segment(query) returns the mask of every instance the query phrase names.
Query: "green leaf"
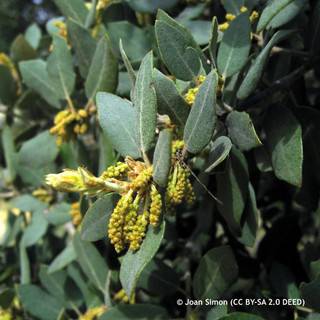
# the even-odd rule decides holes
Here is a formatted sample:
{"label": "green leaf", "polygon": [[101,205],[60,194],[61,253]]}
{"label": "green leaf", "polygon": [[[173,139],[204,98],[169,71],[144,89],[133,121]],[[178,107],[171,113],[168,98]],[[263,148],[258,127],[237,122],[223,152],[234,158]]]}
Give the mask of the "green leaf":
{"label": "green leaf", "polygon": [[134,0],[128,1],[130,0],[126,0],[129,5],[133,10],[137,12],[144,13],[155,14],[157,11],[157,9],[167,10],[175,6],[178,2],[178,0]]}
{"label": "green leaf", "polygon": [[105,134],[103,134],[103,133],[99,135],[99,167],[98,174],[100,175],[110,166],[115,164],[117,159],[115,153],[114,149],[112,145]]}
{"label": "green leaf", "polygon": [[15,290],[14,290],[10,288],[1,288],[0,291],[0,307],[5,310],[6,309],[9,307],[15,297]]}
{"label": "green leaf", "polygon": [[89,100],[95,101],[96,95],[99,91],[103,91],[107,92],[114,93],[117,87],[118,79],[118,62],[113,52],[107,35],[104,36],[99,42],[96,49],[94,54],[92,63],[89,70],[85,85],[85,89],[86,95]]}
{"label": "green leaf", "polygon": [[99,92],[97,95],[98,119],[101,127],[103,131],[107,136],[109,140],[117,151],[124,157],[129,156],[135,159],[140,157],[140,153],[135,130],[135,109],[125,100],[117,96],[112,94]]}
{"label": "green leaf", "polygon": [[211,147],[211,149],[208,158],[208,166],[205,170],[206,173],[211,173],[215,167],[219,165],[221,162],[225,160],[231,150],[232,144],[229,138],[225,136],[221,136],[214,141]]}
{"label": "green leaf", "polygon": [[41,319],[46,320],[56,320],[60,312],[63,307],[62,303],[55,298],[44,291],[35,285],[26,284],[24,285],[19,285],[17,290],[18,292],[19,301],[22,305],[24,309],[28,311],[31,314]]}
{"label": "green leaf", "polygon": [[81,225],[81,239],[88,241],[95,241],[103,239],[107,237],[108,233],[108,226],[111,214],[120,198],[118,194],[112,193],[106,195],[99,199],[90,207],[85,216]]}
{"label": "green leaf", "polygon": [[301,297],[305,300],[306,306],[311,308],[318,312],[320,312],[320,308],[319,304],[320,298],[320,274],[316,279],[309,283],[307,283],[303,282],[300,286],[299,290],[300,290]]}
{"label": "green leaf", "polygon": [[49,163],[54,161],[58,154],[58,149],[55,137],[51,135],[48,131],[44,131],[33,138],[23,143],[22,147],[19,152],[19,162],[21,165],[36,169],[44,166]]}
{"label": "green leaf", "polygon": [[[12,181],[14,180],[16,176],[15,163],[15,156],[14,158],[15,151],[15,147],[10,127],[6,125],[3,130],[2,133],[1,137],[4,154],[6,165],[8,169],[9,173],[10,180]],[[1,72],[1,68],[0,66],[0,70]],[[1,85],[0,83],[0,87],[1,89]]]}
{"label": "green leaf", "polygon": [[270,52],[275,45],[279,42],[287,38],[295,32],[294,30],[281,30],[276,32],[271,39],[258,56],[253,63],[246,75],[241,85],[237,94],[238,99],[242,100],[246,98],[254,91],[258,84],[263,74]]}
{"label": "green leaf", "polygon": [[191,34],[196,42],[200,45],[205,45],[209,43],[211,28],[211,23],[208,21],[196,20],[192,20],[194,21],[185,21],[181,22],[181,25],[188,29]]}
{"label": "green leaf", "polygon": [[118,57],[120,58],[121,56],[119,45],[120,38],[123,43],[123,47],[129,59],[136,61],[141,61],[146,54],[151,50],[151,46],[147,38],[144,30],[127,21],[121,21],[117,22],[109,22],[107,28],[109,37],[112,48]]}
{"label": "green leaf", "polygon": [[179,15],[175,17],[175,20],[180,21],[178,22],[185,21],[189,21],[199,17],[203,12],[207,6],[207,3],[197,3],[196,5],[192,6],[188,6],[183,9],[179,14]]}
{"label": "green leaf", "polygon": [[68,278],[67,272],[62,270],[49,274],[48,271],[48,266],[44,265],[41,265],[39,275],[41,283],[49,293],[53,295],[59,301],[68,309],[72,309],[80,304],[82,299],[78,291],[79,289],[71,278]]}
{"label": "green leaf", "polygon": [[57,96],[47,72],[46,67],[46,63],[42,60],[38,59],[33,61],[21,62],[19,65],[20,71],[22,75],[23,79],[27,86],[31,88],[41,95],[44,99],[47,102],[51,105],[57,108],[61,107]]}
{"label": "green leaf", "polygon": [[20,258],[20,283],[23,284],[30,284],[31,280],[31,275],[30,264],[28,256],[24,242],[24,239],[22,238],[19,244]]}
{"label": "green leaf", "polygon": [[12,74],[11,69],[6,65],[2,65],[1,63],[0,68],[0,102],[5,105],[9,106],[13,105],[16,99],[17,95],[17,86]]}
{"label": "green leaf", "polygon": [[225,172],[217,174],[217,198],[223,203],[218,205],[218,210],[227,223],[230,231],[235,235],[241,235],[241,220],[247,199],[249,178],[247,162],[243,154],[234,147],[233,147],[229,155],[229,159],[226,170]]}
{"label": "green leaf", "polygon": [[54,2],[58,7],[64,16],[68,18],[71,18],[82,25],[84,25],[86,21],[87,16],[89,12],[83,0],[67,0],[69,1],[61,0],[54,0]]}
{"label": "green leaf", "polygon": [[120,38],[119,43],[120,51],[122,59],[124,63],[130,78],[131,82],[131,97],[133,97],[134,89],[135,89],[136,77],[135,71],[134,71],[128,58],[123,48],[122,41]]}
{"label": "green leaf", "polygon": [[257,135],[252,122],[249,115],[245,112],[241,112],[233,111],[227,117],[226,121],[228,128],[230,138],[234,145],[241,151],[249,151],[254,148],[261,146],[262,144],[258,136]]}
{"label": "green leaf", "polygon": [[210,320],[215,319],[215,320],[222,316],[226,315],[228,312],[228,307],[229,306],[221,304],[223,305],[219,305],[215,306],[207,313],[206,320]]}
{"label": "green leaf", "polygon": [[241,13],[241,9],[244,5],[244,0],[221,0],[221,4],[222,4],[226,12],[237,16],[238,15]]}
{"label": "green leaf", "polygon": [[91,27],[95,20],[96,12],[98,1],[99,0],[93,0],[91,6],[91,7],[88,14],[86,18],[85,24],[84,25],[87,30],[90,26]]}
{"label": "green leaf", "polygon": [[188,151],[195,154],[201,151],[210,141],[216,125],[216,89],[218,82],[218,76],[216,71],[212,70],[201,85],[197,93],[191,110],[185,126],[184,137],[185,144]]}
{"label": "green leaf", "polygon": [[251,45],[250,35],[251,31],[249,16],[246,11],[238,16],[232,21],[227,29],[224,34],[220,45],[218,53],[217,62],[219,73],[225,77],[229,77],[241,70],[245,64],[247,60]]}
{"label": "green leaf", "polygon": [[72,221],[73,217],[69,214],[69,211],[71,211],[71,205],[65,202],[58,204],[52,209],[47,213],[45,214],[45,218],[50,224],[55,225],[62,225],[70,221]]}
{"label": "green leaf", "polygon": [[[186,45],[184,49],[184,50],[189,46],[193,48],[196,52],[202,63],[202,67],[203,67],[206,73],[210,73],[211,69],[210,65],[207,62],[207,58],[189,31],[189,30],[184,27],[176,21],[173,19],[166,13],[163,10],[159,9],[157,15],[157,20],[161,21],[165,23],[173,28],[179,33],[180,33],[180,37],[184,38],[184,41]],[[157,35],[157,31],[156,29],[156,33]]]}
{"label": "green leaf", "polygon": [[216,61],[216,58],[217,47],[218,41],[218,35],[219,37],[218,30],[218,25],[217,18],[215,17],[213,17],[212,23],[210,36],[209,41],[209,52],[211,60],[211,61],[216,68],[217,59]]}
{"label": "green leaf", "polygon": [[271,28],[274,29],[279,27],[285,24],[290,21],[299,13],[306,4],[308,0],[295,0],[292,2],[275,15],[273,19],[268,23],[266,27],[267,29]]}
{"label": "green leaf", "polygon": [[255,243],[256,235],[258,227],[259,220],[259,216],[256,201],[255,192],[251,184],[249,182],[249,192],[248,197],[243,214],[242,221],[242,235],[238,237],[237,238],[238,241],[242,243],[246,246],[253,247]]}
{"label": "green leaf", "polygon": [[160,133],[156,147],[154,152],[153,165],[153,179],[158,185],[162,187],[166,187],[171,164],[171,154],[172,132],[169,130],[164,130],[160,132]]}
{"label": "green leaf", "polygon": [[64,37],[58,36],[53,36],[53,51],[50,55],[47,61],[47,71],[57,95],[61,99],[67,99],[74,90],[75,82],[75,74],[73,68],[73,60],[66,41]]}
{"label": "green leaf", "polygon": [[201,259],[199,265],[195,273],[193,281],[193,288],[195,297],[200,300],[211,299],[219,299],[224,293],[236,280],[238,276],[238,267],[232,249],[228,246],[222,246],[209,250]]}
{"label": "green leaf", "polygon": [[167,296],[172,294],[178,290],[180,281],[177,272],[159,259],[153,258],[147,265],[143,270],[139,278],[137,286],[141,287],[146,290],[154,294]]}
{"label": "green leaf", "polygon": [[220,317],[216,320],[263,320],[265,319],[259,316],[258,315],[241,312],[233,312],[233,313]]}
{"label": "green leaf", "polygon": [[72,19],[68,19],[67,24],[67,28],[68,38],[74,51],[78,64],[80,73],[83,78],[87,77],[91,63],[93,59],[94,54],[96,47],[96,42],[93,38],[89,31]]}
{"label": "green leaf", "polygon": [[53,260],[48,268],[48,274],[53,273],[62,269],[68,265],[74,260],[77,258],[72,242],[70,242]]}
{"label": "green leaf", "polygon": [[13,207],[25,212],[28,211],[35,212],[33,211],[41,210],[43,207],[43,203],[42,203],[36,198],[28,194],[25,194],[21,196],[15,198],[13,203]]}
{"label": "green leaf", "polygon": [[163,308],[155,305],[147,304],[135,304],[131,305],[118,305],[109,309],[100,316],[97,320],[120,320],[118,319],[125,320],[137,320],[164,319],[164,320],[169,318],[167,311]]}
{"label": "green leaf", "polygon": [[32,215],[31,219],[31,223],[25,229],[23,237],[25,246],[28,247],[33,245],[37,243],[40,238],[45,234],[48,228],[48,223],[44,216],[43,212],[36,212]]}
{"label": "green leaf", "polygon": [[154,79],[153,70],[153,56],[152,51],[146,55],[141,64],[139,70],[137,74],[136,84],[134,94],[134,104],[136,111],[136,131],[138,144],[142,153],[146,152],[150,149],[155,133],[157,118],[157,105],[156,92],[153,86]]}
{"label": "green leaf", "polygon": [[139,277],[142,271],[157,252],[159,248],[164,235],[165,227],[165,221],[162,221],[161,225],[155,228],[149,224],[148,230],[139,250],[137,251],[128,250],[122,261],[120,271],[120,280],[123,287],[130,300],[134,293],[135,287]]}
{"label": "green leaf", "polygon": [[79,232],[75,232],[73,240],[73,245],[78,258],[78,260],[83,271],[94,285],[104,294],[105,289],[105,285],[108,269],[108,268],[105,262],[94,245],[89,242],[81,240]]}
{"label": "green leaf", "polygon": [[35,23],[33,23],[26,29],[24,37],[34,49],[37,49],[39,45],[41,38],[42,34],[41,30],[37,24]]}
{"label": "green leaf", "polygon": [[10,52],[10,58],[15,62],[20,62],[20,61],[36,59],[38,55],[37,51],[30,45],[24,37],[20,33],[15,39],[11,45]]}
{"label": "green leaf", "polygon": [[278,104],[271,107],[268,111],[265,123],[265,129],[268,137],[267,142],[270,152],[273,167],[275,174],[278,179],[283,180],[297,187],[301,187],[302,181],[302,166],[303,158],[301,126],[289,109],[282,105]]}
{"label": "green leaf", "polygon": [[179,126],[184,126],[188,117],[190,111],[190,107],[186,101],[182,96],[173,81],[169,78],[156,69],[154,69],[154,86],[156,91],[158,110],[158,114],[166,114],[169,116],[172,123]]}
{"label": "green leaf", "polygon": [[291,3],[295,0],[278,0],[276,1],[269,1],[268,5],[267,6],[263,11],[261,14],[258,24],[257,28],[256,33],[260,33],[270,22],[279,12],[285,8]]}
{"label": "green leaf", "polygon": [[179,79],[186,81],[194,79],[198,74],[200,70],[200,63],[199,58],[195,49],[190,46],[187,39],[184,34],[183,34],[172,26],[158,19],[155,26],[157,43],[161,54],[162,59],[171,73],[173,75]]}

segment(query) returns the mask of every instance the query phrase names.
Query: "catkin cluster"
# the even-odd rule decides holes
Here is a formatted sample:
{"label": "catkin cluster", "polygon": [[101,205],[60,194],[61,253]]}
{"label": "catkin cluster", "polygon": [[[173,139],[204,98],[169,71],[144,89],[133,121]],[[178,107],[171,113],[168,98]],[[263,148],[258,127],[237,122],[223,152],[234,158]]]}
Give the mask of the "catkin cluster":
{"label": "catkin cluster", "polygon": [[87,129],[87,118],[88,114],[86,110],[82,109],[75,111],[69,109],[65,109],[67,110],[60,111],[56,116],[54,120],[54,126],[49,130],[50,134],[57,134],[57,142],[58,146],[62,146],[63,142],[67,142],[71,140],[74,141],[76,140],[76,134],[83,134]]}
{"label": "catkin cluster", "polygon": [[[118,167],[122,168],[124,171],[132,180],[127,187],[127,191],[118,202],[110,218],[108,229],[109,237],[117,252],[122,251],[128,243],[131,250],[138,250],[145,235],[148,223],[154,226],[158,225],[162,207],[162,202],[161,197],[152,181],[152,166],[146,169],[145,165],[140,162],[136,162],[132,159],[128,158],[126,164],[118,164]],[[126,169],[130,167],[130,171]]]}
{"label": "catkin cluster", "polygon": [[186,94],[185,93],[185,98],[187,102],[190,106],[193,105],[195,98],[195,96],[199,89],[199,87],[203,82],[205,80],[205,76],[200,75],[198,81],[198,86],[194,88],[190,88]]}
{"label": "catkin cluster", "polygon": [[80,206],[79,202],[74,202],[76,203],[71,204],[71,210],[69,212],[70,215],[73,216],[73,223],[80,231],[82,221],[83,219],[82,215],[80,211]]}

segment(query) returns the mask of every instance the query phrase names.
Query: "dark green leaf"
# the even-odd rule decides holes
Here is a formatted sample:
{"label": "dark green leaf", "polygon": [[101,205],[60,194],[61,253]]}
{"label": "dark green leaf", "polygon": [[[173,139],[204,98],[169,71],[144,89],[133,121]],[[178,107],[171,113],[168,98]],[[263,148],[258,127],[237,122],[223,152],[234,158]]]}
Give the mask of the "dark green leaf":
{"label": "dark green leaf", "polygon": [[105,262],[94,245],[89,242],[81,240],[79,232],[75,232],[73,240],[73,245],[78,258],[78,260],[83,271],[94,285],[104,294],[105,288],[105,284],[108,270],[107,266]]}
{"label": "dark green leaf", "polygon": [[19,300],[25,310],[27,310],[31,314],[41,319],[46,320],[56,320],[60,312],[63,307],[62,303],[52,296],[48,294],[37,286],[28,284],[23,285],[18,285],[18,292]]}
{"label": "dark green leaf", "polygon": [[242,100],[246,98],[254,91],[258,84],[262,76],[271,50],[273,46],[274,46],[279,42],[287,38],[295,32],[294,30],[281,30],[274,34],[274,35],[255,60],[247,73],[241,85],[237,94],[238,99]]}
{"label": "dark green leaf", "polygon": [[218,205],[218,209],[223,218],[225,219],[231,232],[235,235],[241,235],[241,219],[248,195],[248,187],[249,179],[247,162],[243,154],[235,148],[232,148],[226,170],[225,172],[217,174],[217,197],[223,203]]}
{"label": "dark green leaf", "polygon": [[226,315],[228,312],[228,306],[226,305],[217,305],[210,310],[207,315],[206,320],[210,320],[214,319],[215,320],[222,316]]}
{"label": "dark green leaf", "polygon": [[[9,126],[5,126],[2,132],[2,143],[4,154],[6,165],[8,169],[9,173],[10,180],[12,181],[14,180],[16,176],[15,163],[14,152],[15,154],[15,147],[11,130]],[[0,83],[0,87],[1,89],[1,85]]]}
{"label": "dark green leaf", "polygon": [[273,170],[272,167],[272,165],[270,157],[265,147],[261,147],[254,150],[254,152],[256,164],[258,168],[261,172],[269,172]]}
{"label": "dark green leaf", "polygon": [[0,307],[5,310],[6,309],[9,307],[13,300],[15,296],[15,290],[14,290],[10,288],[1,288],[0,293]]}
{"label": "dark green leaf", "polygon": [[91,27],[95,20],[96,15],[96,11],[98,2],[98,0],[93,0],[91,4],[91,7],[88,14],[86,18],[85,24],[84,25],[87,30],[90,26]]}
{"label": "dark green leaf", "polygon": [[172,26],[160,20],[157,20],[155,25],[157,41],[161,56],[171,74],[180,79],[186,81],[194,79],[197,76],[200,69],[200,63],[199,58],[195,49],[191,47],[189,43],[187,38],[176,29]]}
{"label": "dark green leaf", "polygon": [[31,275],[30,264],[28,256],[24,242],[24,239],[22,238],[19,244],[20,258],[20,283],[23,284],[30,284],[31,280]]}
{"label": "dark green leaf", "polygon": [[134,60],[141,61],[146,54],[151,50],[150,44],[143,29],[140,28],[132,24],[127,21],[122,21],[118,22],[113,22],[109,23],[107,28],[112,48],[119,58],[121,57],[120,51],[119,44],[121,38],[123,43],[123,48],[127,55],[130,60]]}
{"label": "dark green leaf", "polygon": [[15,198],[13,204],[13,208],[16,208],[24,212],[29,211],[33,212],[43,208],[43,203],[42,203],[36,198],[28,194],[24,194],[24,195]]}
{"label": "dark green leaf", "polygon": [[241,13],[241,9],[244,5],[244,0],[221,0],[221,3],[225,9],[226,12],[234,15],[238,15]]}
{"label": "dark green leaf", "polygon": [[159,295],[163,295],[165,296],[170,295],[177,291],[179,287],[179,277],[175,270],[167,265],[160,260],[161,259],[153,258],[142,271],[138,281],[138,286],[154,294]]}
{"label": "dark green leaf", "polygon": [[132,1],[126,0],[132,9],[137,12],[155,14],[159,8],[163,10],[167,10],[171,8],[177,4],[179,0],[130,0]]}
{"label": "dark green leaf", "polygon": [[251,31],[249,16],[247,12],[244,12],[233,20],[228,27],[223,36],[219,49],[217,58],[217,62],[219,73],[225,77],[229,77],[241,70],[246,63],[251,45],[250,35]]}
{"label": "dark green leaf", "polygon": [[169,130],[164,130],[160,132],[160,134],[156,146],[154,154],[153,165],[153,179],[158,185],[162,187],[166,187],[171,164],[171,154],[172,132]]}
{"label": "dark green leaf", "polygon": [[71,18],[81,24],[84,25],[88,14],[89,12],[83,0],[67,0],[69,1],[61,0],[54,0],[54,2],[58,7],[64,16],[68,18]]}
{"label": "dark green leaf", "polygon": [[63,143],[63,144],[60,148],[60,155],[66,168],[77,170],[78,166],[78,165],[75,154],[74,155],[72,148],[71,149],[71,144],[70,142],[68,143]]}
{"label": "dark green leaf", "polygon": [[116,162],[116,157],[115,152],[112,145],[105,134],[103,134],[103,133],[99,135],[99,167],[98,174],[100,175],[110,166],[115,164]]}
{"label": "dark green leaf", "polygon": [[160,246],[162,239],[164,235],[165,227],[165,221],[163,221],[159,227],[155,228],[149,224],[148,230],[139,250],[135,251],[128,250],[122,261],[120,271],[120,280],[123,287],[128,297],[131,298],[134,293],[135,286],[142,271],[157,252]]}
{"label": "dark green leaf", "polygon": [[50,55],[47,61],[47,71],[57,95],[61,99],[67,99],[74,89],[75,83],[75,74],[73,68],[73,62],[72,57],[67,44],[66,39],[60,36],[53,36],[53,51]]}
{"label": "dark green leaf", "polygon": [[135,72],[132,67],[130,62],[123,48],[122,41],[120,38],[119,44],[121,56],[126,68],[130,78],[131,82],[131,99],[133,96],[134,90],[135,88],[136,76]]}
{"label": "dark green leaf", "polygon": [[35,51],[33,47],[28,43],[24,37],[21,34],[16,37],[11,46],[10,51],[10,58],[15,62],[20,62],[20,61],[36,59],[38,55],[37,51]]}
{"label": "dark green leaf", "polygon": [[25,246],[28,247],[33,245],[37,243],[40,238],[46,233],[48,227],[48,223],[44,216],[43,212],[36,212],[32,215],[31,222],[26,228],[23,237]]}
{"label": "dark green leaf", "polygon": [[270,28],[274,29],[279,27],[292,20],[301,10],[305,5],[307,2],[307,0],[295,0],[292,2],[275,15],[273,19],[268,23],[266,27],[268,29]]}
{"label": "dark green leaf", "polygon": [[302,181],[302,166],[303,158],[301,126],[290,110],[283,106],[278,104],[270,108],[266,117],[265,128],[268,138],[267,142],[270,152],[272,164],[276,177],[289,183],[295,186],[301,187]]}
{"label": "dark green leaf", "polygon": [[107,35],[104,36],[99,42],[96,49],[94,54],[92,63],[89,70],[85,85],[85,90],[87,98],[92,100],[94,103],[96,95],[99,91],[103,91],[112,93],[116,91],[118,80],[118,62],[113,52]]}
{"label": "dark green leaf", "polygon": [[154,305],[148,304],[134,304],[132,305],[120,305],[113,307],[109,309],[101,315],[98,319],[101,320],[152,320],[163,319],[165,320],[169,318],[167,311],[163,308]]}
{"label": "dark green leaf", "polygon": [[180,22],[183,21],[189,21],[199,17],[203,12],[207,5],[207,3],[198,3],[194,6],[188,6],[183,9],[175,19],[176,20]]}
{"label": "dark green leaf", "polygon": [[182,96],[173,81],[169,78],[156,69],[154,69],[154,86],[156,91],[158,110],[159,114],[166,114],[169,116],[172,123],[179,126],[184,126],[188,117],[190,111],[190,107],[186,101]]}
{"label": "dark green leaf", "polygon": [[31,88],[41,95],[44,99],[46,101],[51,105],[57,108],[61,107],[57,96],[47,72],[46,67],[46,63],[42,60],[38,59],[33,61],[21,62],[19,65],[20,71],[22,75],[23,79],[27,86]]}
{"label": "dark green leaf", "polygon": [[263,320],[265,319],[259,316],[258,315],[241,312],[233,312],[233,313],[220,317],[216,320]]}
{"label": "dark green leaf", "polygon": [[1,64],[0,67],[0,102],[5,105],[9,106],[13,105],[15,100],[16,100],[17,94],[17,86],[15,81],[13,77],[11,69],[6,65]]}
{"label": "dark green leaf", "polygon": [[219,299],[224,293],[236,280],[238,276],[238,266],[231,248],[228,246],[221,246],[210,250],[201,258],[200,263],[196,271],[193,281],[193,288],[195,297],[200,300],[211,299]]}
{"label": "dark green leaf", "polygon": [[255,193],[253,188],[251,184],[249,182],[249,192],[248,197],[243,214],[242,221],[242,233],[241,237],[237,237],[238,241],[249,247],[253,247],[255,243],[256,235],[258,227],[259,220],[259,216],[256,201]]}
{"label": "dark green leaf", "polygon": [[217,73],[214,69],[206,78],[200,87],[195,98],[194,102],[185,126],[184,137],[185,144],[188,151],[195,154],[201,151],[210,141],[214,131],[216,123],[216,89],[218,82],[218,77]]}
{"label": "dark green leaf", "polygon": [[278,0],[276,1],[269,1],[268,5],[267,6],[263,11],[260,17],[257,28],[256,33],[260,33],[270,22],[279,12],[285,8],[291,3],[295,0]]}
{"label": "dark green leaf", "polygon": [[81,225],[81,239],[88,241],[95,241],[106,238],[108,234],[108,226],[111,214],[113,211],[119,199],[119,195],[114,193],[106,195],[99,199],[91,206],[87,212]]}
{"label": "dark green leaf", "polygon": [[300,293],[303,299],[305,300],[306,306],[311,308],[315,310],[316,311],[320,312],[320,308],[319,304],[320,298],[320,277],[319,275],[316,279],[309,283],[305,283],[303,282],[300,286]]}
{"label": "dark green leaf", "polygon": [[39,45],[41,38],[42,34],[41,30],[37,24],[35,23],[33,23],[26,29],[25,34],[25,38],[34,49],[37,49]]}
{"label": "dark green leaf", "polygon": [[320,259],[319,259],[315,261],[312,261],[310,264],[310,274],[309,278],[312,280],[316,279],[320,274]]}
{"label": "dark green leaf", "polygon": [[209,41],[209,52],[211,60],[211,61],[216,68],[217,61],[216,60],[216,56],[218,40],[218,25],[217,18],[215,17],[213,17],[212,23],[210,36]]}
{"label": "dark green leaf", "polygon": [[261,146],[262,144],[259,138],[256,133],[252,122],[249,115],[245,112],[241,112],[233,111],[227,117],[226,122],[228,127],[229,133],[230,138],[234,145],[241,151],[249,151],[254,148]]}
{"label": "dark green leaf", "polygon": [[142,153],[146,153],[150,149],[155,133],[157,118],[157,101],[155,88],[153,86],[154,79],[153,70],[153,56],[152,51],[146,55],[141,64],[137,76],[136,83],[134,93],[134,104],[136,111],[135,116],[136,114],[136,131],[138,144]]}
{"label": "dark green leaf", "polygon": [[136,137],[135,126],[135,109],[125,100],[112,94],[99,92],[97,96],[98,117],[101,128],[117,151],[124,157],[129,156],[135,159],[140,157],[140,152]]}
{"label": "dark green leaf", "polygon": [[232,144],[229,138],[225,136],[221,136],[214,141],[211,147],[211,148],[208,159],[208,166],[205,170],[206,173],[210,173],[213,169],[223,161],[225,160],[231,150]]}
{"label": "dark green leaf", "polygon": [[72,242],[70,242],[65,248],[65,249],[56,256],[48,268],[48,273],[53,273],[62,269],[72,262],[74,260],[77,258]]}
{"label": "dark green leaf", "polygon": [[56,139],[54,136],[50,135],[48,131],[43,131],[43,132],[34,137],[23,144],[19,152],[19,162],[21,165],[36,169],[44,166],[49,163],[54,161],[58,154],[58,148],[56,143]]}
{"label": "dark green leaf", "polygon": [[96,47],[96,42],[93,38],[89,31],[87,30],[78,23],[72,20],[73,19],[68,19],[67,24],[67,28],[68,38],[70,41],[73,50],[77,58],[80,73],[83,78],[87,77],[89,70],[94,54]]}
{"label": "dark green leaf", "polygon": [[57,205],[47,213],[45,214],[45,218],[50,224],[57,225],[62,225],[72,220],[73,218],[69,213],[70,210],[71,212],[71,205],[65,202],[62,203]]}

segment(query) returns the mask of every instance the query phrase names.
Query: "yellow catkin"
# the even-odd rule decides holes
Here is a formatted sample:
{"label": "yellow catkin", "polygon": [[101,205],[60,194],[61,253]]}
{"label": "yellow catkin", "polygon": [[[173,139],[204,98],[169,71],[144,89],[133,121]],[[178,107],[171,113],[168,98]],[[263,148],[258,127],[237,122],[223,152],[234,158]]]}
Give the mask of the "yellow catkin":
{"label": "yellow catkin", "polygon": [[52,201],[52,197],[49,194],[47,190],[40,188],[38,188],[32,192],[32,195],[38,199],[40,201],[50,203]]}
{"label": "yellow catkin", "polygon": [[128,173],[130,169],[128,165],[125,163],[119,162],[114,166],[110,166],[107,170],[102,173],[101,178],[104,179],[109,179],[114,178],[118,180],[124,180],[127,176]]}
{"label": "yellow catkin", "polygon": [[71,204],[71,208],[72,208],[69,212],[69,214],[73,216],[73,224],[79,229],[81,229],[81,224],[83,219],[82,215],[80,211],[80,206],[79,202],[74,202],[76,203]]}
{"label": "yellow catkin", "polygon": [[[185,93],[185,98],[188,104],[191,106],[193,105],[195,98],[196,95],[199,89],[199,87],[194,87],[196,88],[190,88],[186,94]],[[205,79],[205,76],[201,75],[200,74],[198,81],[199,85],[201,85]]]}
{"label": "yellow catkin", "polygon": [[145,211],[143,214],[138,216],[136,223],[130,236],[130,241],[131,241],[130,245],[130,249],[134,251],[139,249],[143,239],[145,236],[146,229],[148,222],[148,212]]}
{"label": "yellow catkin", "polygon": [[158,191],[154,188],[151,192],[151,199],[150,214],[149,218],[150,224],[154,226],[154,227],[158,226],[161,213],[162,209],[162,203],[161,196]]}

